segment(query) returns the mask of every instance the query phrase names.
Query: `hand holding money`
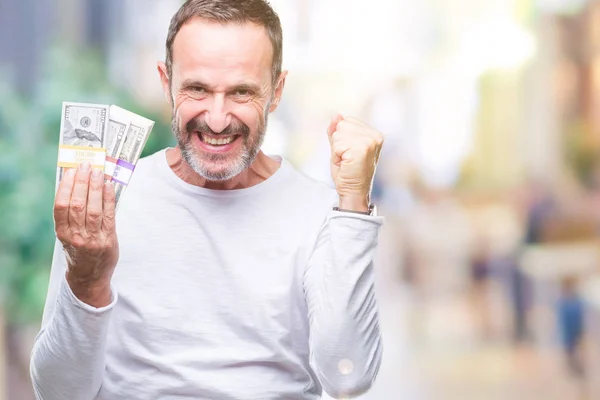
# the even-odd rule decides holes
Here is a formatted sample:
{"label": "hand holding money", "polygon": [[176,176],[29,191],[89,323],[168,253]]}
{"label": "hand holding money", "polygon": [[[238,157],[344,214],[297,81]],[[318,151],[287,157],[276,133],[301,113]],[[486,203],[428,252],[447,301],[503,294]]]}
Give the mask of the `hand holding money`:
{"label": "hand holding money", "polygon": [[56,188],[63,178],[63,173],[66,168],[75,168],[85,160],[91,163],[93,167],[103,170],[105,181],[113,181],[115,188],[117,207],[124,191],[128,185],[146,143],[154,125],[153,121],[114,105],[91,104],[85,103],[63,102],[59,146]]}
{"label": "hand holding money", "polygon": [[118,107],[96,104],[63,102],[57,171],[57,188],[54,210],[55,227],[58,240],[62,243],[67,259],[67,281],[76,297],[85,303],[95,307],[107,306],[111,301],[110,282],[119,257],[119,250],[115,227],[115,215],[118,203],[130,179],[155,122]]}
{"label": "hand holding money", "polygon": [[119,250],[115,227],[115,193],[112,183],[104,183],[104,173],[100,170],[91,168],[89,162],[84,162],[76,169],[67,169],[59,185],[54,206],[54,218],[57,238],[63,245],[67,260],[67,280],[71,289],[77,298],[85,303],[98,308],[110,304],[111,300],[110,282],[119,256]]}

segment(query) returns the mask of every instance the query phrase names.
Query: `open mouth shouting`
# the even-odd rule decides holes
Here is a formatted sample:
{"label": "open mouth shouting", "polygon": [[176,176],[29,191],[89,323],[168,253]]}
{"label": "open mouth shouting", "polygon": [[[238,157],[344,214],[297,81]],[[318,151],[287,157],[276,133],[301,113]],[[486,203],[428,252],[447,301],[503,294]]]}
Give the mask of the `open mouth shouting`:
{"label": "open mouth shouting", "polygon": [[215,135],[197,131],[193,131],[193,140],[196,141],[199,146],[206,151],[211,152],[215,152],[220,153],[227,152],[235,147],[237,142],[239,142],[241,135],[237,134],[231,135]]}

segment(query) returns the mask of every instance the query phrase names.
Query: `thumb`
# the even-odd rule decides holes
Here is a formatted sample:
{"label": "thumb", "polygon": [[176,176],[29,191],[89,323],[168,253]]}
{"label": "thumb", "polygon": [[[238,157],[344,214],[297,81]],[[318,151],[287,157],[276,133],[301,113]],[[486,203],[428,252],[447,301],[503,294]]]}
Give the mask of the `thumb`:
{"label": "thumb", "polygon": [[343,120],[344,120],[344,118],[340,113],[336,113],[332,118],[328,128],[327,131],[328,137],[331,144],[333,132],[334,133],[336,131],[338,123]]}

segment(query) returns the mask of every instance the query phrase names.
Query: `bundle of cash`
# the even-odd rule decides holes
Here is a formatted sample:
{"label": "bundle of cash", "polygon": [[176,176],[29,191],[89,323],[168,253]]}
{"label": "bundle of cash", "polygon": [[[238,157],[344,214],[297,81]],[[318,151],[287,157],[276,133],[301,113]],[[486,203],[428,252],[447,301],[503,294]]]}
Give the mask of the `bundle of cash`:
{"label": "bundle of cash", "polygon": [[117,205],[130,180],[134,170],[154,125],[155,122],[114,105],[106,105],[64,102],[62,110],[56,184],[57,188],[66,168],[75,168],[86,159],[92,167],[104,171],[105,180],[113,182],[115,186]]}
{"label": "bundle of cash", "polygon": [[62,180],[65,169],[70,168],[75,168],[85,160],[89,161],[93,168],[104,169],[105,158],[106,154],[105,147],[108,135],[109,117],[109,106],[93,104],[75,103],[64,102],[62,109],[56,185]]}
{"label": "bundle of cash", "polygon": [[135,166],[140,157],[155,122],[113,105],[110,107],[111,123],[113,123],[113,115],[115,115],[115,124],[121,124],[126,120],[128,123],[126,133],[121,135],[120,139],[116,139],[113,147],[109,149],[110,153],[105,166],[112,177],[112,181],[115,186],[116,199],[118,204],[121,197],[130,180],[135,168]]}

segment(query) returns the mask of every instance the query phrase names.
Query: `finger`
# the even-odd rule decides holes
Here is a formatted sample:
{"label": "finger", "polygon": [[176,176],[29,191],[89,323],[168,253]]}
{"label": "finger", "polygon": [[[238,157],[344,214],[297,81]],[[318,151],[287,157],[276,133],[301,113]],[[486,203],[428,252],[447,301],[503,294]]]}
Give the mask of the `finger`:
{"label": "finger", "polygon": [[336,131],[338,123],[344,120],[344,117],[340,114],[338,113],[333,116],[331,121],[327,130],[328,136],[330,141],[332,140],[332,136],[335,131]]}
{"label": "finger", "polygon": [[92,170],[88,194],[87,204],[86,223],[85,221],[86,230],[90,233],[96,233],[100,231],[102,226],[103,206],[103,191],[104,183],[103,172],[95,168]]}
{"label": "finger", "polygon": [[347,152],[351,147],[352,144],[348,141],[340,141],[335,143],[332,147],[331,162],[335,165],[339,166],[345,156],[347,156]]}
{"label": "finger", "polygon": [[334,138],[338,134],[336,139],[341,139],[341,136],[347,136],[358,137],[371,138],[375,140],[377,132],[367,125],[366,125],[355,119],[348,117],[337,124],[337,129],[334,133]]}
{"label": "finger", "polygon": [[344,119],[349,122],[355,124],[359,126],[365,127],[370,129],[370,126],[366,124],[366,123],[359,119],[354,117],[345,117]]}
{"label": "finger", "polygon": [[107,233],[111,233],[115,228],[115,211],[116,203],[115,192],[113,184],[109,182],[104,183],[103,204],[103,211],[102,230]]}
{"label": "finger", "polygon": [[358,132],[360,131],[360,127],[359,127],[355,124],[351,122],[346,119],[344,119],[337,124],[337,131],[348,132]]}
{"label": "finger", "polygon": [[87,204],[87,200],[89,187],[90,169],[90,165],[88,161],[84,161],[79,167],[75,176],[75,181],[70,201],[69,216],[69,223],[70,227],[78,228],[81,230],[85,229],[85,220]]}
{"label": "finger", "polygon": [[55,227],[57,234],[64,229],[68,227],[68,220],[70,200],[73,187],[75,173],[74,169],[69,168],[64,172],[63,177],[58,187],[55,199],[54,208],[54,215]]}
{"label": "finger", "polygon": [[334,143],[355,134],[357,131],[356,126],[349,122],[345,118],[337,123],[335,131],[330,135],[330,140]]}

